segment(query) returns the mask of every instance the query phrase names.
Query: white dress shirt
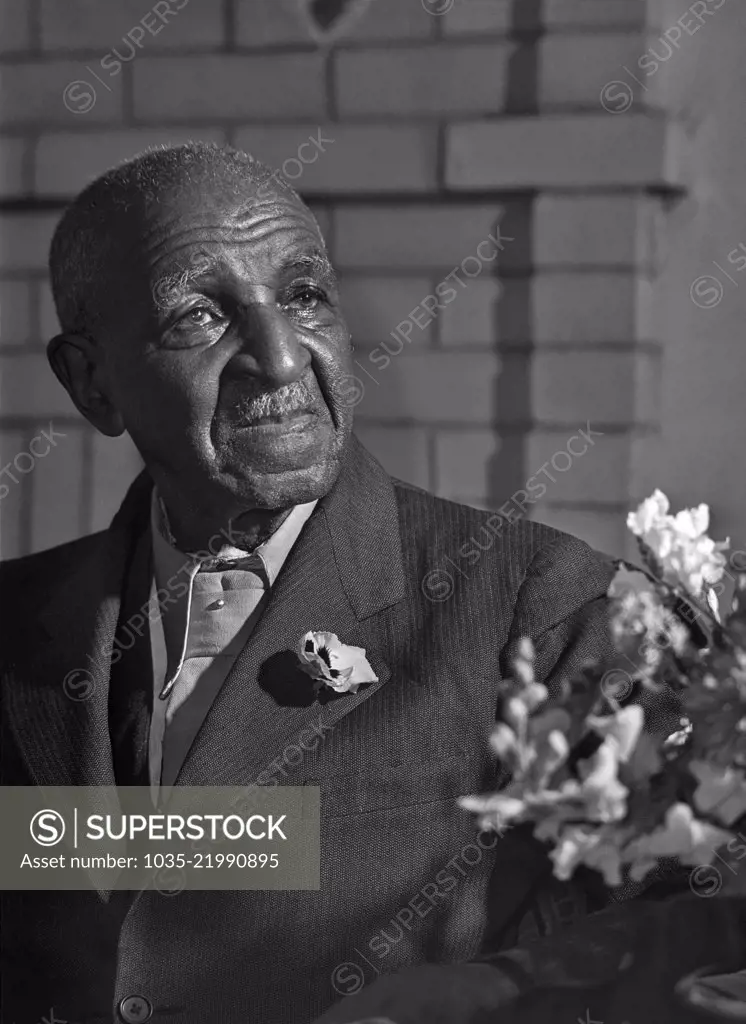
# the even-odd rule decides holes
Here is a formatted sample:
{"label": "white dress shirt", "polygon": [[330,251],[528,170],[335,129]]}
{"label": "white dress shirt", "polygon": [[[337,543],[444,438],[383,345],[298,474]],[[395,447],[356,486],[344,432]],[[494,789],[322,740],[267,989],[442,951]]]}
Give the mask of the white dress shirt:
{"label": "white dress shirt", "polygon": [[[156,801],[160,784],[172,786],[216,695],[263,612],[270,589],[317,501],[296,506],[272,536],[250,553],[224,544],[210,560],[178,551],[171,536],[165,510],[154,489],[151,513],[154,572],[150,607],[160,611],[151,617],[151,643],[154,674],[154,693],[149,745],[149,771],[152,797]],[[212,566],[217,560],[238,563],[236,568]],[[165,688],[168,699],[159,698]]]}

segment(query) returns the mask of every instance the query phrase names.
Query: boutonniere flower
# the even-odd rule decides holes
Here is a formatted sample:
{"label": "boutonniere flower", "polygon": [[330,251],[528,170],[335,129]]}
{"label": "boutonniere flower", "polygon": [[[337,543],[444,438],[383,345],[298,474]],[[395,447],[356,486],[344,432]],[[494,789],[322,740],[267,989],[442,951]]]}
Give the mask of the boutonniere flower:
{"label": "boutonniere flower", "polygon": [[355,693],[361,684],[379,681],[367,659],[364,648],[343,644],[336,634],[324,631],[309,631],[300,640],[298,651],[303,670],[315,680],[318,687],[327,686],[339,693],[349,692]]}

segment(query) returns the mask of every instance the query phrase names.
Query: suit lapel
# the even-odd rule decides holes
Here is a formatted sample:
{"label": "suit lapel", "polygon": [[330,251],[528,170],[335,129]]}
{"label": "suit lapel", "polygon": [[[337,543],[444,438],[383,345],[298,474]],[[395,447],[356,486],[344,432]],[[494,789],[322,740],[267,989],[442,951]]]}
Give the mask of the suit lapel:
{"label": "suit lapel", "polygon": [[7,672],[7,704],[11,727],[34,780],[38,786],[111,786],[115,784],[108,724],[108,703],[111,654],[120,609],[123,583],[134,544],[147,521],[142,514],[151,483],[143,474],[132,486],[109,530],[92,541],[91,546],[73,567],[50,581],[51,592],[36,616],[42,634]]}
{"label": "suit lapel", "polygon": [[[40,787],[87,787],[76,801],[83,813],[118,813],[108,712],[111,655],[121,604],[121,593],[134,546],[146,525],[150,480],[143,474],[134,482],[108,532],[90,540],[89,546],[79,560],[50,580],[51,594],[36,615],[27,615],[29,635],[15,645],[21,654],[4,673],[4,697],[9,728],[34,783]],[[105,900],[109,891],[96,887]]]}
{"label": "suit lapel", "polygon": [[[375,614],[403,599],[404,577],[396,500],[389,477],[353,438],[336,486],[316,507],[277,578],[264,613],[215,700],[176,780],[179,785],[242,785],[252,783],[264,772],[275,778],[271,763],[306,729],[330,727],[372,697],[388,681],[391,671],[376,648]],[[310,629],[335,632],[343,643],[364,647],[379,681],[356,692],[313,701],[308,678],[296,671],[294,652],[301,637]]]}

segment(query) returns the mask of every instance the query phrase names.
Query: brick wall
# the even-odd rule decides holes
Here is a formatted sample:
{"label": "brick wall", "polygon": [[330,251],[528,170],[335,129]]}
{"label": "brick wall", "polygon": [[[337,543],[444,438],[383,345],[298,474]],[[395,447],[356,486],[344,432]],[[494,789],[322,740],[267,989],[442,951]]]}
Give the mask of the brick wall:
{"label": "brick wall", "polygon": [[[746,429],[744,324],[746,320],[746,262],[742,258],[746,241],[746,192],[744,185],[746,138],[742,128],[746,91],[746,5],[739,0],[726,0],[692,37],[685,32],[670,58],[659,65],[654,80],[659,93],[686,125],[688,154],[685,164],[686,197],[669,211],[654,297],[657,331],[662,343],[661,432],[647,451],[642,469],[646,488],[657,482],[679,507],[705,501],[713,511],[713,537],[730,537],[733,549],[746,550],[746,474],[744,470],[744,441]],[[687,0],[658,0],[660,24],[668,28],[689,22],[692,4]]]}
{"label": "brick wall", "polygon": [[659,353],[652,323],[651,288],[663,199],[677,184],[681,131],[662,113],[651,90],[608,88],[646,50],[647,5],[640,0],[375,0],[333,45],[312,37],[291,0],[170,0],[151,6],[145,0],[0,0],[0,198],[0,443],[5,491],[0,506],[3,557],[43,548],[106,525],[139,464],[129,442],[99,438],[81,421],[47,366],[42,346],[57,329],[44,269],[49,237],[63,204],[96,173],[156,142],[203,138],[229,141],[285,169],[319,214],[341,276],[359,377],[358,432],[391,472],[445,496],[497,508],[530,485],[531,513],[619,554],[624,548],[623,510],[637,495],[640,459],[657,428]]}

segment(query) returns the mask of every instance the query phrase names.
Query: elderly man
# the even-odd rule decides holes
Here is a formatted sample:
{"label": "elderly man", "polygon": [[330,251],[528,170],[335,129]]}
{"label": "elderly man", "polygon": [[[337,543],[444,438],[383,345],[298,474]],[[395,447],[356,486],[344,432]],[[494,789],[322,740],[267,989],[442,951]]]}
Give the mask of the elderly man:
{"label": "elderly man", "polygon": [[[49,343],[49,362],[80,412],[105,436],[130,434],[146,465],[107,531],[3,566],[4,785],[320,785],[323,798],[320,891],[137,893],[38,892],[4,896],[3,1021],[35,1022],[50,1014],[69,1022],[139,1021],[304,1024],[365,985],[367,997],[343,1001],[335,1019],[351,1019],[414,974],[418,1013],[463,1014],[500,1005],[529,973],[520,957],[469,963],[551,930],[596,905],[590,889],[554,887],[544,851],[520,830],[484,838],[455,800],[494,784],[497,770],[486,742],[495,715],[498,685],[520,637],[533,638],[539,675],[552,687],[589,659],[610,654],[603,601],[612,568],[583,542],[528,521],[506,522],[390,478],[351,433],[356,391],[336,281],[318,225],[299,197],[253,158],[215,145],[193,144],[148,153],[98,178],[66,210],[51,245],[51,277],[62,332]],[[333,700],[318,702],[297,684],[286,657],[308,630],[324,630],[365,649],[377,681]],[[86,670],[89,699],[75,701],[62,681]],[[141,616],[152,594],[157,614]]]}

